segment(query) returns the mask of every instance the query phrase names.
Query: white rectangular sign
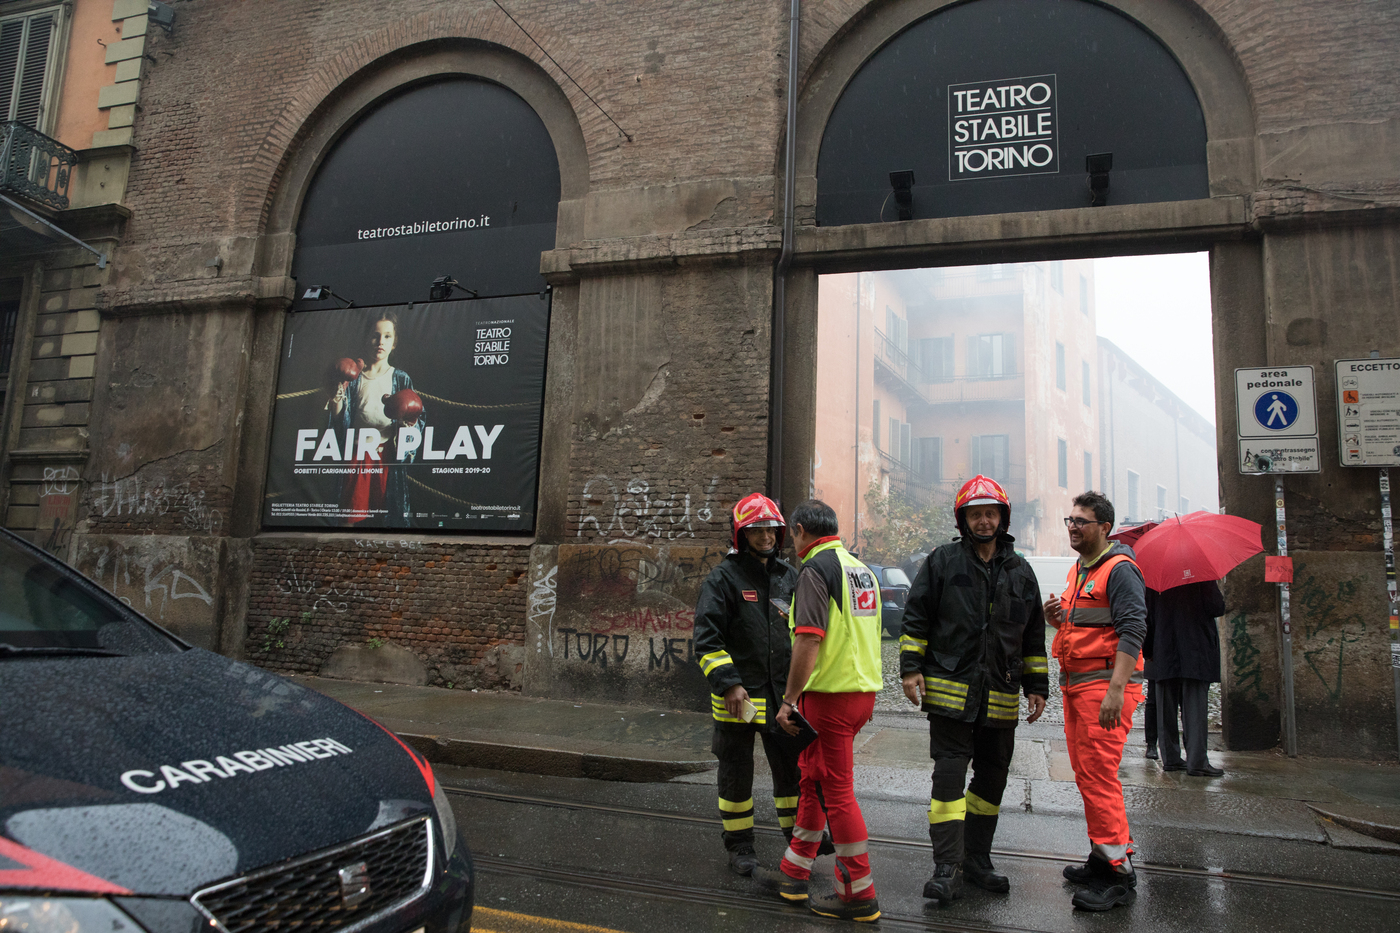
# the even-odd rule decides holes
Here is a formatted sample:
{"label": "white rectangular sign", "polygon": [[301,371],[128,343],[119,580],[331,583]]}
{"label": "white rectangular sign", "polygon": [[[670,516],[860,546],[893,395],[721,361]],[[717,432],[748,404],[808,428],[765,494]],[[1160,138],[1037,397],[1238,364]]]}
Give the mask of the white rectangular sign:
{"label": "white rectangular sign", "polygon": [[1309,366],[1295,367],[1265,367],[1236,370],[1237,429],[1239,438],[1298,438],[1317,435],[1317,425],[1313,367]]}
{"label": "white rectangular sign", "polygon": [[[1321,473],[1321,461],[1317,437],[1301,438],[1287,438],[1278,440],[1242,438],[1238,440],[1238,461],[1240,472],[1248,474],[1275,473]],[[1268,459],[1268,469],[1261,469],[1260,456]]]}
{"label": "white rectangular sign", "polygon": [[1339,360],[1335,362],[1337,392],[1339,455],[1342,466],[1400,466],[1400,359],[1376,359]]}

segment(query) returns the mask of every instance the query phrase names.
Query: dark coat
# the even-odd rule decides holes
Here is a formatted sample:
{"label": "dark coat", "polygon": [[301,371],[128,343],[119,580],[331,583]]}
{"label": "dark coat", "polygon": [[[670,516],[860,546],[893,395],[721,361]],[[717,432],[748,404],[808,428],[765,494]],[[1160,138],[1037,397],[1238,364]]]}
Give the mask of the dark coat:
{"label": "dark coat", "polygon": [[1185,678],[1215,683],[1221,680],[1219,640],[1216,618],[1225,612],[1223,596],[1216,582],[1205,581],[1180,586],[1161,592],[1147,589],[1147,613],[1148,633],[1144,648],[1146,678],[1150,680]]}
{"label": "dark coat", "polygon": [[[1003,535],[989,566],[977,558],[972,541],[964,539],[938,547],[922,565],[907,596],[901,635],[901,674],[922,673],[927,684],[923,711],[955,720],[1015,728],[1016,717],[988,723],[989,692],[1049,696],[1044,620],[1038,581],[1028,563],[1014,551],[1012,537]],[[939,701],[937,684],[954,683],[953,693],[966,696],[957,709]]]}

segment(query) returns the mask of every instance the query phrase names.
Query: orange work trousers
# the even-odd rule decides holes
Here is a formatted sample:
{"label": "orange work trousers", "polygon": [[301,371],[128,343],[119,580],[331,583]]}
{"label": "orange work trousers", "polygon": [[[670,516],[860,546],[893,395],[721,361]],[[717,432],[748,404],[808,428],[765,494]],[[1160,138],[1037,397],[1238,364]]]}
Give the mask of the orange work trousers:
{"label": "orange work trousers", "polygon": [[1115,728],[1106,730],[1099,723],[1099,709],[1110,685],[1105,679],[1063,688],[1065,732],[1070,760],[1084,805],[1089,838],[1093,852],[1114,866],[1121,864],[1133,850],[1122,788],[1118,773],[1135,709],[1142,699],[1141,684],[1127,684],[1124,693],[1124,704]]}

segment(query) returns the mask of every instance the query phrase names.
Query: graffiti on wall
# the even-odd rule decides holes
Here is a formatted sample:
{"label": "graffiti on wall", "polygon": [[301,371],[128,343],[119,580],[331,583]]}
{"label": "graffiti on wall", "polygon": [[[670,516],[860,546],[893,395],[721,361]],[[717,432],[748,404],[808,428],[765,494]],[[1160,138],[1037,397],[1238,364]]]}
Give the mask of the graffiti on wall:
{"label": "graffiti on wall", "polygon": [[189,481],[171,482],[161,475],[139,473],[119,478],[111,478],[104,472],[98,481],[91,485],[91,508],[95,514],[108,519],[129,519],[171,517],[178,519],[181,526],[191,532],[212,536],[222,534],[223,514],[208,503],[205,490],[196,488]]}
{"label": "graffiti on wall", "polygon": [[653,491],[649,480],[638,477],[622,482],[600,474],[586,482],[582,492],[582,507],[577,534],[578,538],[587,535],[614,542],[642,539],[670,541],[696,537],[696,530],[712,521],[714,507],[714,493],[720,478],[713,476],[701,492],[671,490],[667,492]]}
{"label": "graffiti on wall", "polygon": [[1365,641],[1368,628],[1363,612],[1357,606],[1363,582],[1355,579],[1338,579],[1308,572],[1306,565],[1300,565],[1291,593],[1295,617],[1299,621],[1300,648],[1307,667],[1321,685],[1327,698],[1334,703],[1341,700],[1347,668],[1346,660],[1349,648]]}
{"label": "graffiti on wall", "polygon": [[1228,621],[1230,636],[1231,681],[1234,693],[1246,699],[1265,701],[1269,698],[1263,687],[1264,674],[1261,654],[1248,628],[1248,615],[1243,612],[1236,612]]}
{"label": "graffiti on wall", "polygon": [[537,634],[536,654],[546,649],[553,657],[553,619],[557,605],[557,583],[558,565],[554,564],[545,565],[541,564],[535,567],[535,581],[527,600],[527,621],[534,626]]}
{"label": "graffiti on wall", "polygon": [[[309,602],[311,613],[323,609],[342,614],[348,612],[354,604],[369,601],[371,596],[358,575],[336,578],[323,572],[319,573],[304,565],[296,552],[289,552],[280,567],[275,583],[277,592],[283,596],[299,598],[297,606]],[[338,551],[332,563],[343,567],[346,563],[348,555]],[[391,598],[390,609],[394,608],[399,600]],[[320,553],[313,551],[310,556],[314,559]]]}
{"label": "graffiti on wall", "polygon": [[39,509],[36,528],[39,537],[38,544],[46,550],[56,553],[65,545],[71,534],[73,519],[73,504],[80,486],[80,473],[76,466],[43,466],[39,500]]}
{"label": "graffiti on wall", "polygon": [[208,589],[196,577],[200,572],[189,564],[171,559],[170,555],[157,553],[155,549],[141,547],[127,548],[98,544],[86,557],[92,568],[90,576],[124,603],[160,621],[179,608],[176,604],[183,600],[193,600],[207,607],[212,607],[213,598]]}

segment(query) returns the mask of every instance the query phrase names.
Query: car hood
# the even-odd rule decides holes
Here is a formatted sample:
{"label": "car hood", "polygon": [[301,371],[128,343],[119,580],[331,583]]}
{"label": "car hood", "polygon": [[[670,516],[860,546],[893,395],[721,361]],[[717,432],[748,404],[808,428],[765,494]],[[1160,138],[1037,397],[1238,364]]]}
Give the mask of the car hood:
{"label": "car hood", "polygon": [[7,860],[33,865],[53,860],[78,871],[48,875],[45,886],[67,886],[61,878],[89,876],[88,890],[101,890],[99,881],[136,894],[186,896],[206,885],[267,864],[329,846],[432,809],[430,768],[381,727],[336,701],[254,667],[194,648],[180,653],[112,658],[77,658],[0,661],[0,870]]}

